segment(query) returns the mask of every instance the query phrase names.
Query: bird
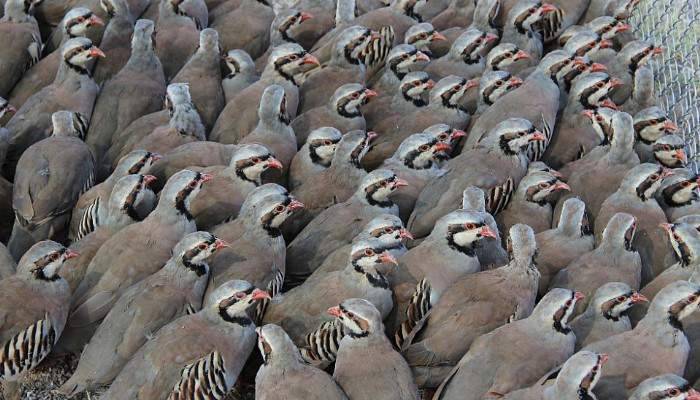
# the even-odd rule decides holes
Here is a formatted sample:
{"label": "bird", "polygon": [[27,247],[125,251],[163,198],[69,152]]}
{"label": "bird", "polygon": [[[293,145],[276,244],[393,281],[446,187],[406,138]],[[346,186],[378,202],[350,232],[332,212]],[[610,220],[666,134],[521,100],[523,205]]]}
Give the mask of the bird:
{"label": "bird", "polygon": [[635,150],[642,162],[655,162],[652,146],[659,139],[665,135],[672,134],[678,131],[678,126],[668,117],[667,113],[657,106],[653,106],[639,111],[634,115],[634,128],[636,136]]}
{"label": "bird", "polygon": [[[619,398],[627,396],[638,385],[648,378],[667,373],[682,375],[685,368],[689,350],[688,340],[682,330],[682,322],[695,311],[700,300],[700,286],[686,281],[676,281],[663,288],[651,301],[647,314],[633,329],[587,345],[582,349],[595,352],[603,352],[609,355],[609,361],[594,392],[601,398]],[[646,362],[650,356],[657,361],[653,363]]]}
{"label": "bird", "polygon": [[7,249],[4,244],[0,246],[0,280],[4,279],[11,276],[15,274],[17,266],[17,264]]}
{"label": "bird", "polygon": [[307,335],[317,329],[326,319],[323,310],[348,298],[361,298],[370,302],[379,312],[383,320],[393,308],[392,291],[388,280],[378,269],[381,264],[397,264],[396,259],[383,246],[382,242],[377,238],[359,239],[353,244],[348,257],[344,262],[344,269],[327,272],[318,278],[309,281],[284,293],[280,302],[271,302],[263,321],[267,323],[279,324],[288,334],[294,343],[301,345],[305,344]]}
{"label": "bird", "polygon": [[632,325],[627,314],[633,305],[649,301],[646,296],[631,288],[627,284],[620,282],[608,282],[596,290],[585,311],[571,321],[570,325],[576,336],[576,349],[578,350],[590,344],[617,334],[631,330]]}
{"label": "bird", "polygon": [[563,49],[574,55],[582,57],[587,56],[591,61],[606,64],[610,63],[617,53],[613,48],[614,44],[611,40],[606,39],[601,35],[590,29],[583,28],[571,36],[563,47]]}
{"label": "bird", "polygon": [[400,83],[408,73],[422,69],[431,60],[424,52],[420,51],[414,46],[410,44],[402,44],[392,48],[387,57],[383,71],[378,76],[375,82],[368,82],[368,86],[379,93],[383,96],[387,96],[395,94]]}
{"label": "bird", "polygon": [[39,61],[42,48],[42,41],[38,24],[33,14],[35,6],[40,3],[31,1],[27,2],[20,0],[9,0],[4,3],[4,14],[0,20],[0,31],[3,37],[8,40],[7,45],[3,47],[0,68],[0,97],[7,99],[13,88],[30,66]]}
{"label": "bird", "polygon": [[227,103],[217,119],[209,135],[210,140],[226,143],[235,143],[253,130],[258,122],[257,111],[263,91],[271,84],[277,84],[284,87],[288,102],[287,107],[290,118],[296,117],[299,103],[299,88],[301,75],[310,70],[319,66],[318,60],[313,55],[309,54],[298,44],[289,43],[272,48],[267,64],[258,81],[248,86],[231,99],[227,99]]}
{"label": "bird", "polygon": [[528,53],[532,57],[531,62],[537,62],[542,58],[543,52],[543,35],[539,32],[538,25],[546,29],[545,19],[549,19],[551,14],[560,11],[557,7],[549,3],[544,3],[537,0],[520,0],[507,12],[507,20],[503,29],[502,41],[506,43],[512,43]]}
{"label": "bird", "polygon": [[621,183],[619,189],[604,201],[595,220],[595,232],[597,240],[602,237],[603,227],[618,212],[628,213],[634,216],[637,222],[636,233],[632,244],[640,254],[642,262],[642,281],[648,282],[663,271],[663,259],[671,250],[665,238],[665,234],[658,228],[658,224],[667,222],[666,215],[655,199],[655,195],[662,183],[663,179],[673,174],[672,171],[656,164],[644,163],[630,170]]}
{"label": "bird", "polygon": [[667,134],[656,140],[652,146],[653,157],[655,162],[667,168],[675,169],[687,167],[688,160],[687,155],[684,149],[686,145],[685,140],[680,136],[673,134]]}
{"label": "bird", "polygon": [[[92,186],[95,180],[95,169],[94,160],[87,145],[82,141],[74,125],[74,113],[67,111],[60,111],[52,114],[53,132],[51,136],[32,145],[23,153],[18,162],[14,182],[12,205],[15,215],[15,222],[8,246],[10,252],[16,260],[36,242],[46,239],[63,240],[67,235],[67,230],[70,220],[70,214],[80,195]],[[57,152],[57,147],[63,151]]]}
{"label": "bird", "polygon": [[208,232],[197,231],[184,236],[173,249],[173,255],[159,271],[131,287],[120,297],[105,318],[81,354],[79,363],[70,379],[59,388],[59,392],[69,396],[110,383],[139,348],[160,328],[183,315],[194,313],[201,309],[202,299],[209,275],[209,268],[207,261],[219,250],[228,245]]}
{"label": "bird", "polygon": [[[385,334],[379,312],[371,303],[362,299],[346,299],[338,305],[330,308],[327,312],[339,320],[347,333],[341,341],[334,369],[333,378],[349,398],[358,400],[380,398],[388,400],[418,400],[418,391],[406,361],[393,348]],[[368,369],[375,372],[367,375]]]}
{"label": "bird", "polygon": [[[131,53],[131,37],[133,34],[134,24],[137,17],[130,12],[129,5],[127,0],[107,0],[99,4],[108,17],[100,43],[101,48],[109,59],[109,62],[104,62],[96,61],[93,76],[98,85],[110,79],[120,71],[129,60]],[[92,31],[88,31],[88,37]]]}
{"label": "bird", "polygon": [[[451,0],[447,8],[446,8],[430,19],[430,21],[437,30],[442,31],[455,26],[464,27],[469,25],[475,15],[476,4],[472,1],[466,0]],[[498,14],[498,8],[496,8],[495,14]]]}
{"label": "bird", "polygon": [[[491,0],[479,1],[473,4],[474,8],[471,14],[468,14],[472,5],[460,0],[453,1],[444,9],[440,18],[436,17],[434,22],[438,25],[442,25],[440,34],[444,36],[443,40],[434,41],[430,47],[431,51],[437,56],[442,56],[446,54],[454,40],[465,31],[470,28],[476,28],[483,31],[498,34],[500,33],[495,20],[499,13],[501,5],[501,0]],[[448,20],[455,17],[454,10],[457,14],[466,13],[469,15],[464,15],[447,23]],[[428,20],[427,14],[424,19]],[[431,4],[438,5],[437,2]]]}
{"label": "bird", "polygon": [[227,74],[223,75],[221,84],[223,89],[226,104],[230,101],[241,91],[257,81],[259,77],[255,69],[255,64],[249,54],[240,49],[229,50],[226,55],[222,56],[225,63],[229,71]]}
{"label": "bird", "polygon": [[228,166],[216,166],[201,168],[200,171],[212,176],[212,184],[203,187],[201,193],[191,202],[191,212],[198,228],[205,229],[211,228],[223,222],[229,218],[236,218],[243,202],[251,191],[262,184],[262,176],[266,171],[273,169],[282,170],[282,163],[265,146],[255,143],[242,145],[234,151]]}
{"label": "bird", "polygon": [[631,95],[633,85],[636,73],[642,68],[654,57],[663,53],[663,49],[645,41],[636,40],[626,44],[619,52],[609,67],[609,73],[614,76],[622,80],[622,84],[611,93],[611,99],[617,104],[623,104]]}
{"label": "bird", "polygon": [[609,15],[617,19],[624,20],[628,18],[639,3],[639,0],[592,0],[586,12],[582,18],[582,22],[589,22],[594,19],[603,15]]}
{"label": "bird", "polygon": [[305,226],[287,246],[286,262],[287,270],[285,280],[293,284],[304,280],[320,265],[325,257],[341,246],[347,243],[356,235],[364,225],[377,215],[387,213],[398,215],[398,208],[390,198],[391,194],[402,187],[408,185],[405,181],[397,177],[393,172],[383,169],[377,169],[366,175],[359,184],[356,191],[347,201],[338,203],[322,211]]}
{"label": "bird", "polygon": [[241,49],[247,52],[254,59],[261,57],[271,43],[271,26],[274,22],[276,16],[272,7],[268,4],[253,0],[241,0],[238,7],[226,13],[218,11],[212,15],[211,27],[219,32],[223,49]]}
{"label": "bird", "polygon": [[697,175],[693,174],[684,169],[674,170],[674,174],[664,180],[656,195],[656,200],[665,212],[668,221],[674,221],[687,215],[698,214],[698,201],[700,198],[698,194],[698,187],[700,183]]}
{"label": "bird", "polygon": [[[269,53],[272,48],[285,43],[298,43],[295,36],[299,33],[300,28],[305,22],[313,19],[314,15],[310,12],[297,10],[296,8],[289,8],[282,10],[277,10],[269,28],[269,45],[264,53],[255,60],[256,70],[261,71],[264,67],[266,62],[269,57]],[[264,40],[263,36],[260,40]]]}
{"label": "bird", "polygon": [[492,132],[476,148],[465,151],[448,162],[449,171],[441,177],[430,182],[423,190],[416,201],[416,205],[407,225],[408,229],[418,238],[425,237],[433,227],[436,220],[450,210],[458,208],[464,187],[475,186],[489,192],[487,198],[487,210],[494,215],[506,205],[515,187],[526,173],[527,163],[524,152],[531,142],[545,140],[545,136],[526,119],[510,118],[496,125]]}
{"label": "bird", "polygon": [[660,399],[672,399],[673,397],[684,396],[688,400],[693,400],[700,399],[700,394],[697,390],[693,389],[687,381],[678,375],[670,374],[664,374],[658,376],[647,378],[639,384],[629,398],[629,400],[651,400],[655,396],[664,396]]}
{"label": "bird", "polygon": [[196,52],[199,42],[199,31],[208,26],[206,7],[203,0],[189,0],[185,1],[171,0],[159,1],[158,10],[158,16],[156,22],[156,34],[155,39],[158,43],[156,53],[162,64],[166,80],[170,82],[185,64],[191,55]]}
{"label": "bird", "polygon": [[[436,30],[432,24],[428,22],[424,22],[420,23],[416,23],[407,30],[404,37],[404,43],[407,44],[412,45],[419,51],[430,57],[433,55],[433,51],[430,47],[438,46],[438,42],[443,42],[447,40],[446,36]],[[438,56],[444,55],[443,53]]]}
{"label": "bird", "polygon": [[143,19],[136,22],[131,43],[132,53],[125,66],[109,81],[105,82],[97,99],[86,141],[96,158],[98,165],[98,180],[104,180],[110,173],[114,160],[106,156],[107,151],[112,143],[114,134],[123,130],[139,117],[158,111],[162,108],[162,102],[166,89],[165,79],[162,67],[153,47],[153,35],[155,31],[155,25],[152,21]]}
{"label": "bird", "polygon": [[470,28],[460,35],[453,43],[449,51],[445,56],[432,60],[424,70],[436,79],[441,79],[450,75],[456,75],[468,79],[472,79],[479,76],[485,68],[485,60],[482,55],[487,47],[497,40],[498,36],[489,32],[484,32],[476,28]]}
{"label": "bird", "polygon": [[52,122],[51,117],[54,112],[65,110],[79,113],[86,121],[90,120],[95,100],[99,91],[98,87],[89,74],[88,64],[95,58],[104,56],[103,52],[92,44],[88,38],[77,37],[67,41],[61,49],[61,63],[53,83],[32,95],[17,111],[5,127],[12,133],[6,163],[6,169],[9,174],[14,173],[14,166],[23,152],[31,145],[50,135]]}
{"label": "bird", "polygon": [[288,173],[288,183],[290,190],[293,190],[305,182],[311,180],[316,176],[329,167],[334,156],[340,141],[343,135],[338,129],[330,126],[324,126],[313,130],[309,134],[306,141],[294,157],[290,165]]}
{"label": "bird", "polygon": [[182,68],[172,79],[171,83],[189,83],[192,101],[201,117],[207,133],[211,130],[219,114],[225,105],[225,101],[222,83],[220,64],[220,54],[219,33],[214,29],[208,28],[202,30],[199,34],[199,45],[196,51]]}
{"label": "bird", "polygon": [[296,136],[298,143],[305,143],[310,132],[315,129],[326,126],[334,127],[344,133],[356,130],[366,130],[366,125],[365,120],[362,114],[362,107],[368,103],[371,99],[377,96],[376,92],[357,83],[349,83],[338,87],[332,95],[327,104],[309,110],[299,115],[292,121],[291,126]]}
{"label": "bird", "polygon": [[478,213],[482,215],[484,220],[496,237],[494,240],[481,241],[479,246],[475,247],[475,252],[483,270],[493,269],[504,265],[508,263],[508,256],[507,251],[503,248],[501,236],[496,222],[494,218],[486,209],[486,198],[483,190],[474,186],[469,186],[463,192],[462,209],[474,213]]}
{"label": "bird", "polygon": [[573,36],[579,32],[588,29],[599,35],[602,39],[613,40],[619,35],[632,29],[632,27],[623,20],[619,20],[610,15],[605,15],[596,18],[582,25],[574,25],[569,27],[560,34],[558,38],[558,43],[561,47],[565,46],[567,41]]}
{"label": "bird", "polygon": [[[162,157],[158,154],[142,150],[134,150],[120,160],[112,174],[104,181],[92,187],[79,196],[72,211],[69,232],[69,238],[73,240],[79,240],[102,225],[107,215],[108,202],[112,191],[119,178],[133,174],[141,174],[145,175],[149,173],[154,163]],[[146,217],[138,213],[139,209],[135,209],[137,217]]]}
{"label": "bird", "polygon": [[[555,275],[550,282],[549,288],[575,288],[579,290],[590,298],[597,289],[608,282],[623,282],[635,290],[640,290],[642,279],[642,263],[640,255],[632,246],[638,222],[632,215],[620,211],[609,220],[595,249],[578,257]],[[579,307],[581,311],[586,307],[588,300]]]}
{"label": "bird", "polygon": [[584,254],[594,250],[595,240],[589,218],[586,214],[586,205],[578,197],[572,197],[563,201],[560,217],[556,225],[551,229],[540,232],[535,236],[539,247],[536,259],[538,269],[541,274],[539,288],[539,294],[544,295],[549,288],[551,279],[562,269]]}
{"label": "bird", "polygon": [[233,153],[238,149],[239,145],[228,145],[210,141],[196,141],[183,144],[169,151],[165,154],[160,156],[163,157],[155,163],[149,172],[155,176],[158,177],[159,181],[166,182],[174,174],[189,167],[196,167],[203,168],[217,166],[224,166],[229,165],[232,158]]}
{"label": "bird", "polygon": [[561,194],[570,190],[569,186],[552,173],[531,169],[526,176],[522,179],[505,209],[498,213],[496,220],[501,231],[509,231],[511,226],[520,223],[530,226],[536,234],[549,229],[552,225],[553,206]]}
{"label": "bird", "polygon": [[3,368],[3,391],[6,398],[14,398],[13,394],[18,395],[18,383],[49,354],[63,332],[70,305],[70,290],[68,284],[59,274],[65,262],[78,254],[51,240],[45,240],[34,244],[19,260],[16,273],[0,281],[1,295],[5,300],[2,307],[3,321],[0,327],[0,335],[3,345],[3,350],[0,354],[0,362]]}
{"label": "bird", "polygon": [[245,363],[255,346],[255,325],[251,316],[258,302],[269,297],[265,291],[255,288],[246,281],[234,280],[222,284],[199,312],[178,318],[161,328],[156,335],[137,351],[117,376],[107,392],[102,395],[105,400],[132,399],[137,397],[152,398],[185,398],[193,396],[211,396],[215,393],[222,396],[230,391]]}
{"label": "bird", "polygon": [[[40,60],[24,73],[22,77],[10,92],[8,100],[16,107],[21,107],[30,96],[53,82],[61,62],[61,51],[55,50]],[[86,36],[87,31],[94,26],[100,26],[105,25],[103,21],[89,9],[82,7],[76,7],[66,13],[61,23],[62,29],[64,29],[64,41],[74,37],[79,37]]]}
{"label": "bird", "polygon": [[466,109],[473,109],[474,113],[469,123],[473,124],[484,111],[495,104],[501,97],[512,90],[516,89],[522,85],[523,81],[516,76],[512,76],[509,72],[505,71],[494,70],[485,72],[481,77],[479,83],[478,97],[476,100],[476,106],[469,104]]}
{"label": "bird", "polygon": [[529,61],[532,57],[532,56],[512,43],[503,42],[491,48],[485,57],[485,72],[492,71],[505,71],[515,75],[523,74],[529,67]]}
{"label": "bird", "polygon": [[529,317],[505,325],[477,338],[468,351],[435,393],[435,399],[476,399],[486,396],[501,397],[510,392],[533,384],[543,375],[569,358],[574,352],[575,337],[568,324],[577,302],[583,298],[583,294],[564,289],[554,289],[544,296],[536,306]]}
{"label": "bird", "polygon": [[[210,175],[183,170],[171,177],[161,193],[159,201],[154,211],[142,221],[125,227],[107,240],[99,249],[88,266],[83,280],[74,293],[68,327],[75,332],[88,332],[84,334],[75,334],[74,338],[79,342],[80,347],[89,340],[97,326],[121,295],[131,286],[152,274],[162,267],[169,258],[172,248],[188,233],[196,231],[194,221],[189,209],[191,202],[198,194],[203,183],[212,179]],[[139,260],[138,264],[133,263],[134,258]],[[125,269],[123,265],[131,265]]]}
{"label": "bird", "polygon": [[622,109],[627,112],[633,114],[643,109],[659,104],[658,96],[656,95],[654,73],[652,69],[647,65],[637,70],[635,74],[630,96],[621,106]]}
{"label": "bird", "polygon": [[543,378],[536,384],[528,388],[514,391],[509,393],[501,398],[509,400],[549,400],[580,397],[587,396],[595,399],[593,391],[601,375],[601,370],[608,359],[607,354],[599,354],[587,351],[580,351],[571,356],[561,367],[555,371],[556,377],[554,383],[547,385],[543,380],[549,376]]}
{"label": "bird", "polygon": [[312,400],[316,399],[333,400],[348,400],[346,395],[330,375],[320,369],[307,365],[302,359],[298,349],[286,333],[280,326],[273,324],[267,324],[256,329],[258,337],[258,348],[263,358],[264,362],[255,376],[256,398],[263,400],[282,400],[289,396]]}

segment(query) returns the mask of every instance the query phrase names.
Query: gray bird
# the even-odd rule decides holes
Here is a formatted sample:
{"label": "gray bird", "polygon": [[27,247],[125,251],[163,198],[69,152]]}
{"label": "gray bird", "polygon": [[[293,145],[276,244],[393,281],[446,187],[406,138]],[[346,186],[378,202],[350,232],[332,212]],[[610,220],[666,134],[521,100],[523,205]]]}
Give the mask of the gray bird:
{"label": "gray bird", "polygon": [[560,12],[557,7],[549,3],[543,3],[537,0],[519,0],[514,7],[509,10],[501,39],[505,43],[513,43],[531,55],[533,62],[537,62],[543,57],[543,36],[540,32],[540,27],[545,28],[545,32],[541,32],[548,36],[552,36],[552,33],[546,31],[547,26],[544,21],[550,18],[549,15],[553,13]]}
{"label": "gray bird", "polygon": [[258,336],[258,348],[263,358],[264,363],[257,372],[255,379],[256,388],[255,393],[257,400],[284,400],[288,398],[300,398],[312,400],[347,400],[346,396],[335,381],[326,372],[308,365],[302,359],[298,349],[283,329],[273,324],[269,324],[256,329]]}
{"label": "gray bird", "polygon": [[630,17],[634,9],[640,2],[639,0],[592,0],[586,13],[582,18],[582,22],[589,22],[598,17],[605,15],[609,15],[620,20],[624,20]]}
{"label": "gray bird", "polygon": [[642,162],[655,162],[652,147],[656,141],[665,135],[671,134],[678,131],[678,127],[661,108],[654,106],[638,111],[634,116],[634,128],[636,135],[637,142],[635,144],[635,150],[639,156]]}
{"label": "gray bird", "polygon": [[183,315],[199,311],[209,275],[208,259],[227,244],[209,233],[200,231],[188,234],[174,247],[172,256],[162,269],[128,289],[119,299],[107,315],[82,353],[77,367],[71,378],[62,385],[59,391],[65,395],[72,396],[80,392],[109,384],[138,349],[156,332],[171,321]]}
{"label": "gray bird", "polygon": [[670,400],[679,396],[685,396],[685,400],[696,400],[700,399],[700,394],[697,390],[693,389],[687,381],[678,375],[670,374],[664,374],[658,376],[649,378],[640,383],[628,399],[631,400],[651,400],[655,398],[662,400],[666,399]]}
{"label": "gray bird", "polygon": [[17,261],[27,249],[40,240],[55,238],[60,241],[66,236],[71,211],[79,196],[94,184],[95,176],[94,160],[89,149],[81,139],[75,125],[76,114],[68,111],[59,111],[52,115],[53,135],[30,146],[20,157],[15,175],[12,205],[15,212],[15,225],[7,247]]}
{"label": "gray bird", "polygon": [[11,276],[15,274],[17,266],[15,261],[3,243],[0,247],[0,280]]}
{"label": "gray bird", "polygon": [[37,243],[28,250],[19,261],[16,274],[0,281],[0,295],[4,300],[0,312],[3,316],[0,328],[0,337],[4,347],[0,355],[0,364],[2,368],[3,391],[6,398],[14,398],[13,393],[19,395],[16,391],[19,381],[48,355],[63,332],[70,304],[70,290],[66,281],[58,274],[66,260],[76,257],[78,254],[53,241],[48,240]]}
{"label": "gray bird", "polygon": [[424,52],[409,44],[402,44],[392,48],[386,58],[384,70],[375,82],[368,82],[368,86],[375,90],[383,97],[395,94],[400,83],[407,74],[421,69],[431,60]]}
{"label": "gray bird", "polygon": [[[689,351],[688,341],[682,329],[683,320],[696,311],[700,302],[700,286],[686,281],[677,281],[668,285],[657,294],[651,302],[646,316],[631,330],[588,345],[583,350],[609,354],[609,361],[597,386],[595,392],[600,398],[611,399],[623,398],[633,391],[635,387],[648,378],[667,373],[683,375]],[[648,362],[650,356],[656,361]]]}
{"label": "gray bird", "polygon": [[632,289],[627,284],[619,282],[609,282],[597,289],[585,311],[573,320],[570,325],[576,336],[576,349],[580,349],[590,344],[630,330],[632,326],[627,314],[634,305],[643,302],[648,302],[647,297]]}
{"label": "gray bird", "polygon": [[631,95],[637,72],[643,67],[654,57],[663,53],[663,48],[654,45],[650,43],[639,40],[635,40],[626,44],[620,51],[609,66],[609,71],[610,75],[621,79],[623,84],[614,90],[611,95],[611,99],[617,104],[623,104]]}
{"label": "gray bird", "polygon": [[674,221],[687,215],[695,215],[700,214],[700,208],[698,188],[700,184],[700,177],[684,169],[676,169],[673,175],[664,180],[656,195],[656,199],[658,203],[664,211],[669,221]]}
{"label": "gray bird", "polygon": [[508,72],[514,75],[521,75],[529,66],[532,56],[512,43],[503,42],[491,48],[485,57],[485,72],[494,71],[503,71]]}
{"label": "gray bird", "polygon": [[477,213],[481,214],[484,220],[496,237],[494,240],[481,241],[479,246],[475,247],[475,252],[483,270],[493,269],[504,265],[508,263],[508,256],[507,252],[503,247],[500,233],[494,217],[486,210],[486,198],[483,190],[474,186],[470,186],[463,191],[462,209],[473,213]]}
{"label": "gray bird", "polygon": [[[339,319],[347,333],[341,341],[335,365],[333,377],[350,399],[365,400],[380,398],[388,400],[415,400],[419,398],[417,389],[406,361],[393,348],[389,340],[384,334],[384,329],[379,312],[372,304],[365,300],[359,299],[348,299],[327,310],[329,314]],[[375,372],[367,375],[367,370]]]}
{"label": "gray bird", "polygon": [[288,177],[288,185],[291,191],[308,181],[311,181],[323,171],[327,169],[330,165],[340,141],[343,136],[339,130],[333,127],[320,127],[310,132],[306,142],[292,160],[289,168]]}
{"label": "gray bird", "polygon": [[131,399],[139,397],[153,399],[211,398],[222,397],[230,391],[249,356],[255,348],[255,325],[251,317],[258,302],[269,297],[266,292],[255,288],[247,281],[233,280],[220,286],[199,312],[176,319],[159,330],[156,335],[137,351],[102,397],[106,400]]}
{"label": "gray bird", "polygon": [[685,168],[688,163],[688,158],[685,150],[686,144],[683,138],[674,134],[669,134],[663,136],[655,141],[651,147],[653,154],[654,161],[659,164],[667,168]]}
{"label": "gray bird", "polygon": [[542,376],[555,367],[561,364],[574,353],[575,336],[568,324],[577,302],[584,297],[581,293],[563,289],[554,289],[542,298],[529,317],[505,325],[476,339],[469,350],[438,389],[434,398],[443,400],[454,399],[479,399],[485,396],[501,397],[510,392],[533,384]]}
{"label": "gray bird", "polygon": [[95,66],[93,75],[96,82],[100,85],[110,79],[120,71],[128,61],[131,55],[131,39],[134,29],[134,22],[138,16],[134,16],[130,11],[128,1],[126,0],[106,0],[100,2],[100,8],[105,12],[109,19],[105,28],[100,45],[110,61],[101,63],[99,59]]}
{"label": "gray bird", "polygon": [[0,32],[8,45],[3,47],[1,55],[0,72],[0,97],[8,98],[12,89],[28,68],[39,60],[43,46],[38,24],[33,15],[34,7],[41,2],[17,0],[9,0],[4,3],[4,12],[0,22]]}
{"label": "gray bird", "polygon": [[232,100],[239,92],[256,82],[259,78],[255,69],[255,64],[249,54],[240,49],[229,50],[223,58],[229,72],[223,76],[221,84],[223,88],[226,103]]}
{"label": "gray bird", "polygon": [[203,0],[187,0],[183,1],[173,0],[160,0],[158,8],[158,16],[156,22],[156,40],[158,44],[156,54],[162,63],[166,81],[171,81],[185,64],[190,57],[196,52],[199,42],[199,31],[208,27],[206,7]]}
{"label": "gray bird", "polygon": [[487,48],[498,39],[498,36],[492,33],[482,31],[476,28],[470,28],[464,32],[455,40],[447,54],[443,57],[432,60],[424,70],[434,78],[439,79],[451,75],[456,75],[468,79],[474,78],[480,75],[486,67],[485,60],[483,56]]}

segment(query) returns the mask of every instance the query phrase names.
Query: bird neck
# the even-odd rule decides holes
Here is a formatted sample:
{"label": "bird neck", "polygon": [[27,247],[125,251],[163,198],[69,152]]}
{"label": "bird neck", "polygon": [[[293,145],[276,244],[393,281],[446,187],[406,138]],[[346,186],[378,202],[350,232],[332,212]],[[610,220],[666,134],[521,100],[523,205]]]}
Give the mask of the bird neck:
{"label": "bird neck", "polygon": [[68,80],[80,80],[87,79],[92,80],[90,72],[85,66],[81,66],[74,64],[70,63],[69,61],[64,59],[62,61],[55,78],[54,83],[62,83]]}

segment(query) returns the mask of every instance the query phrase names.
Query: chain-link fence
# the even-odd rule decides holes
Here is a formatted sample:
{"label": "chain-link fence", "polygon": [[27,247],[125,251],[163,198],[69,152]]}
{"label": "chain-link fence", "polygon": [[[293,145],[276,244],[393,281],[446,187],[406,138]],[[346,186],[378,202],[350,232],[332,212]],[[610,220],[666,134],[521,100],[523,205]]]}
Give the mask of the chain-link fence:
{"label": "chain-link fence", "polygon": [[697,171],[700,146],[700,41],[700,0],[641,0],[630,20],[638,38],[650,41],[665,48],[663,55],[652,64],[655,72],[656,90],[662,107],[668,112],[680,127],[680,133],[686,141],[691,159]]}

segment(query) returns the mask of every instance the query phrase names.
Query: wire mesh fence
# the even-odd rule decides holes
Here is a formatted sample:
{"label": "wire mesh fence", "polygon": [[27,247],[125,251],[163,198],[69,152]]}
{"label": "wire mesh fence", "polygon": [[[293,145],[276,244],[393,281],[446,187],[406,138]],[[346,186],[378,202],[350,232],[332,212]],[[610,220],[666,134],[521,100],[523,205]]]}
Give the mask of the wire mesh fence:
{"label": "wire mesh fence", "polygon": [[655,73],[656,85],[656,92],[662,107],[672,116],[680,128],[680,133],[686,141],[691,160],[697,173],[699,159],[700,141],[700,44],[700,0],[641,0],[630,20],[638,38],[649,41],[664,47],[664,54],[652,64]]}

